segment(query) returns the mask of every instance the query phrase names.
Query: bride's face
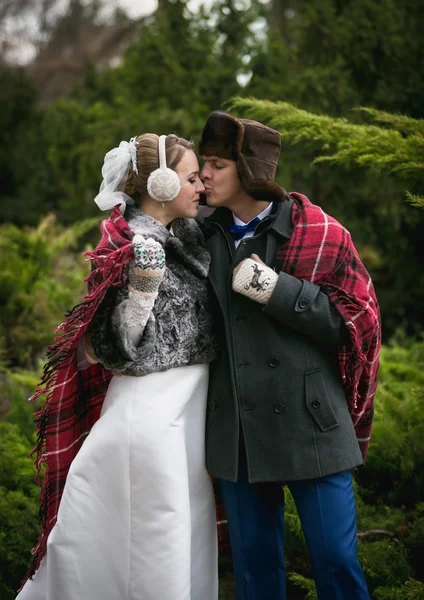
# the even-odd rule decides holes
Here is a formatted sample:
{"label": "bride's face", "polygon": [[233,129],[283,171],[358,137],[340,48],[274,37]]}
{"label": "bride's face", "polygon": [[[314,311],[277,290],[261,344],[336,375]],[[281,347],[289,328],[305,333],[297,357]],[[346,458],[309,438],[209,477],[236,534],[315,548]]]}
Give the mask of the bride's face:
{"label": "bride's face", "polygon": [[199,164],[195,153],[191,150],[187,149],[176,168],[176,172],[180,178],[181,189],[177,197],[172,201],[168,203],[169,210],[172,214],[172,218],[182,217],[189,218],[194,218],[196,217],[200,199],[200,194],[204,193],[204,186],[199,177]]}

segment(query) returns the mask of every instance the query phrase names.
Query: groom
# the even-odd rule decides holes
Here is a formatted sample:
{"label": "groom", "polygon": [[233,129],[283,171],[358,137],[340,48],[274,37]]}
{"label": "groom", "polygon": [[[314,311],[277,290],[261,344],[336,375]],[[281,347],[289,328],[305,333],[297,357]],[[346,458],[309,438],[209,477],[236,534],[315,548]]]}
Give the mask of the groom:
{"label": "groom", "polygon": [[355,505],[351,470],[364,462],[370,438],[380,342],[379,310],[370,277],[358,256],[347,230],[301,194],[287,192],[274,181],[280,150],[280,133],[262,124],[217,111],[208,116],[198,148],[205,162],[201,173],[208,205],[217,209],[202,222],[212,260],[210,274],[214,312],[223,351],[211,366],[207,424],[207,466],[211,475],[218,478],[228,520],[233,555],[237,600],[285,600],[284,497],[282,482],[286,483],[294,498],[305,535],[319,600],[369,600],[366,581],[357,556]]}

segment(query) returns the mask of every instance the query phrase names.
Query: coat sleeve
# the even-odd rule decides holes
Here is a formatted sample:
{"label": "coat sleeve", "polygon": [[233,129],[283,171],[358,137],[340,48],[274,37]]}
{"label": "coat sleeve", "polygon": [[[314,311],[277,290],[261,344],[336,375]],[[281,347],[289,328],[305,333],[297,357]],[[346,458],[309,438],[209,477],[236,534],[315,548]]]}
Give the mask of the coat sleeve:
{"label": "coat sleeve", "polygon": [[350,335],[341,316],[333,306],[323,288],[306,280],[301,280],[285,272],[280,273],[270,300],[263,310],[267,314],[302,334],[309,336],[327,344],[346,345],[350,344]]}

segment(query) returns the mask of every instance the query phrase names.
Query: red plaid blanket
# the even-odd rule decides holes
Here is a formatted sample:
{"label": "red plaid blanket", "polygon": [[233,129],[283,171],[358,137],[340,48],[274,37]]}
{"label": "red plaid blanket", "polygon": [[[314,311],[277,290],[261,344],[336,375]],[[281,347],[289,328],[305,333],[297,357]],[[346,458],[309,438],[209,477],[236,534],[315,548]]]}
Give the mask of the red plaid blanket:
{"label": "red plaid blanket", "polygon": [[306,196],[296,193],[290,193],[295,201],[292,212],[293,235],[277,252],[276,259],[282,270],[298,278],[310,281],[325,288],[333,305],[343,319],[350,333],[352,346],[340,346],[338,353],[338,362],[355,430],[364,460],[369,446],[373,417],[373,402],[376,389],[381,341],[381,328],[379,308],[370,276],[361,261],[354,246],[349,232],[337,221],[328,215],[318,206],[312,204]]}

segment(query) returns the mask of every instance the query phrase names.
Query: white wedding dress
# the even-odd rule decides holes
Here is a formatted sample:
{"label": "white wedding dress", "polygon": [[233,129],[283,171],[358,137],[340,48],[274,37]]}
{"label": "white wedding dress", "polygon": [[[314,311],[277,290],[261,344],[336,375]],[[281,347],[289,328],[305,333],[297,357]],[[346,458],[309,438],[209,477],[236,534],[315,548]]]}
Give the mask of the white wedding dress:
{"label": "white wedding dress", "polygon": [[26,583],[16,600],[218,600],[217,541],[215,506],[211,481],[206,471],[204,438],[208,372],[208,364],[175,368],[141,377],[113,376],[99,417],[70,468],[59,510],[57,522],[49,537],[46,555],[33,579]]}

